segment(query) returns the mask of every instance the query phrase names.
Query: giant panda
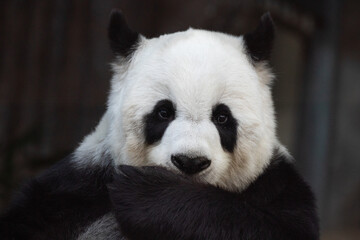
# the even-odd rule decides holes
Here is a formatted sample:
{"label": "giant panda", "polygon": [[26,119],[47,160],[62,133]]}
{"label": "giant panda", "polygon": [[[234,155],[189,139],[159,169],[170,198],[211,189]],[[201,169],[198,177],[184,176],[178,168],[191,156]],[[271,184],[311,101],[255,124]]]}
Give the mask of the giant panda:
{"label": "giant panda", "polygon": [[311,190],[294,168],[292,159],[277,137],[271,88],[274,77],[268,64],[274,35],[274,26],[269,14],[264,15],[255,31],[241,36],[234,36],[218,32],[192,29],[148,39],[129,28],[120,11],[114,10],[111,15],[108,32],[111,47],[116,57],[112,64],[113,74],[107,109],[96,129],[86,137],[75,152],[26,184],[0,218],[0,239],[130,239],[198,239],[319,240],[317,215],[314,197]]}

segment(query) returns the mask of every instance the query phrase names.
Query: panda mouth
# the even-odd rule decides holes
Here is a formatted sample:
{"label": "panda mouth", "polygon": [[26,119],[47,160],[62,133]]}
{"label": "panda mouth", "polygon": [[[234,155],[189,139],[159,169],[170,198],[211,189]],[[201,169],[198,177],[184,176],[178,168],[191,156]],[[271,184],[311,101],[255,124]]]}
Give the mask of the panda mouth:
{"label": "panda mouth", "polygon": [[199,173],[195,174],[187,174],[181,171],[173,165],[171,163],[167,163],[169,164],[166,164],[165,168],[169,170],[170,171],[174,172],[174,173],[179,175],[184,176],[196,182],[199,182],[208,183],[207,178],[210,174],[211,172],[211,168],[208,168],[204,170]]}

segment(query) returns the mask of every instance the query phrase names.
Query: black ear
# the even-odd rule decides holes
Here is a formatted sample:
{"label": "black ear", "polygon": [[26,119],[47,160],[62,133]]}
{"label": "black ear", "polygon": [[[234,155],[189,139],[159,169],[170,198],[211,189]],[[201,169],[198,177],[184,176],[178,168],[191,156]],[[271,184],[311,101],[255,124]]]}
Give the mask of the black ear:
{"label": "black ear", "polygon": [[275,32],[273,21],[271,17],[269,11],[262,16],[259,24],[256,29],[252,32],[244,35],[243,39],[249,55],[250,55],[253,61],[257,62],[269,60],[271,53],[273,44],[274,36],[274,30]]}
{"label": "black ear", "polygon": [[125,57],[129,56],[135,49],[135,47],[138,42],[140,38],[139,34],[135,32],[129,28],[123,15],[121,11],[114,8],[111,13],[109,26],[108,27],[108,36],[110,41],[110,45],[112,50],[115,55],[119,55]]}

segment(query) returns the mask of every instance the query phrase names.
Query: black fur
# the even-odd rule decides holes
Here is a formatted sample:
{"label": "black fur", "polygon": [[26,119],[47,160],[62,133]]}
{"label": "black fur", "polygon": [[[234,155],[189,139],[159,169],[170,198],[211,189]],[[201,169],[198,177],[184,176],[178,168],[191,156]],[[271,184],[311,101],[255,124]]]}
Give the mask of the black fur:
{"label": "black fur", "polygon": [[159,167],[148,167],[138,168],[127,166],[120,167],[121,174],[115,176],[113,183],[109,185],[110,196],[115,208],[116,216],[123,234],[131,240],[162,239],[184,240],[197,239],[216,240],[220,239],[275,240],[319,240],[318,230],[318,222],[313,195],[309,187],[296,172],[293,166],[280,156],[269,166],[265,172],[244,191],[240,193],[234,193],[209,185],[194,182],[191,178],[180,176]]}
{"label": "black fur", "polygon": [[[105,167],[89,168],[78,170],[71,165],[70,157],[61,161],[43,174],[29,182],[16,197],[9,208],[0,218],[0,233],[1,239],[41,239],[75,239],[82,229],[95,220],[111,210],[111,205],[108,196],[106,185],[112,179],[112,166]],[[108,161],[110,164],[110,159],[104,159],[104,162]]]}
{"label": "black fur", "polygon": [[[236,145],[237,135],[237,128],[238,124],[236,120],[232,115],[230,110],[229,107],[224,104],[219,104],[213,108],[211,120],[213,121],[219,133],[222,147],[227,151],[232,153]],[[227,116],[227,120],[225,123],[221,124],[217,121],[217,116],[222,115],[220,114]]]}
{"label": "black fur", "polygon": [[111,11],[110,22],[108,29],[108,36],[110,41],[110,45],[112,50],[115,55],[119,55],[125,57],[129,56],[134,50],[140,39],[139,34],[130,29],[127,24],[125,19],[120,11],[115,9]]}
{"label": "black fur", "polygon": [[[160,100],[155,106],[152,111],[152,112],[145,116],[145,132],[144,130],[145,136],[145,140],[148,145],[152,144],[160,140],[171,121],[173,121],[175,117],[175,110],[173,105],[171,101],[169,100]],[[165,119],[160,116],[159,115],[159,111],[167,111],[169,115],[167,119]]]}
{"label": "black fur", "polygon": [[269,60],[271,54],[273,43],[275,33],[274,32],[274,25],[271,17],[269,13],[265,13],[261,18],[260,23],[254,32],[250,33],[244,35],[244,39],[245,45],[251,58],[255,62],[263,61],[265,60]]}
{"label": "black fur", "polygon": [[8,210],[0,219],[0,239],[74,239],[91,223],[111,211],[115,212],[122,233],[131,240],[142,239],[186,239],[239,239],[314,240],[318,240],[318,224],[313,196],[310,189],[284,157],[276,158],[265,172],[244,191],[240,193],[234,193],[209,185],[196,182],[192,178],[175,174],[159,167],[148,167],[138,168],[126,166],[119,167],[121,174],[116,174],[113,181],[109,186],[111,203],[105,185],[112,181],[113,169],[108,158],[103,160],[109,163],[106,167],[97,166],[80,170],[73,167],[69,159],[64,160],[30,182],[17,197]]}

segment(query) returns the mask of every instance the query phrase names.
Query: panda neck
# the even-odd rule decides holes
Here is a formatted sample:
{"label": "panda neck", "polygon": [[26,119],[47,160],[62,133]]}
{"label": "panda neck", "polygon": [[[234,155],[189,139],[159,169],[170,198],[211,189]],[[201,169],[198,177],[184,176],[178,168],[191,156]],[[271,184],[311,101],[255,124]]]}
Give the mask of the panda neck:
{"label": "panda neck", "polygon": [[110,155],[108,140],[109,126],[109,115],[107,111],[103,116],[101,120],[93,132],[86,136],[77,149],[73,152],[73,161],[80,167],[96,165],[107,165],[110,163],[104,161],[104,159],[109,159],[105,161],[108,161],[112,158],[107,157]]}

